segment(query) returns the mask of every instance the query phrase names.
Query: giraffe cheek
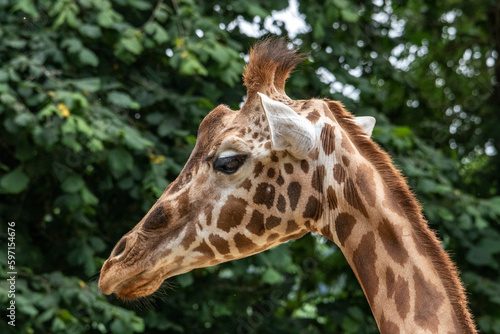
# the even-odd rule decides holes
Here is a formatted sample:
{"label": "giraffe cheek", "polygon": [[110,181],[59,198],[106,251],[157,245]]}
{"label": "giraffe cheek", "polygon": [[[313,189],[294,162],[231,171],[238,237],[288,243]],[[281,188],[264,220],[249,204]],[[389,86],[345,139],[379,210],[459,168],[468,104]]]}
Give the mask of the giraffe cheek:
{"label": "giraffe cheek", "polygon": [[258,236],[262,236],[265,232],[264,216],[260,211],[254,210],[251,217],[249,222],[246,227],[247,230],[254,234]]}
{"label": "giraffe cheek", "polygon": [[239,226],[243,220],[246,212],[246,208],[248,204],[244,199],[238,198],[232,195],[229,195],[226,203],[221,209],[219,216],[217,220],[217,227],[226,232],[230,232],[231,228]]}
{"label": "giraffe cheek", "polygon": [[286,209],[286,201],[283,195],[280,194],[278,198],[277,207],[278,211],[282,213],[285,213]]}
{"label": "giraffe cheek", "polygon": [[275,194],[275,187],[269,183],[263,182],[258,185],[255,194],[253,198],[254,203],[257,204],[262,204],[266,206],[269,210],[274,204]]}
{"label": "giraffe cheek", "polygon": [[146,218],[142,226],[142,229],[146,231],[153,231],[163,227],[167,227],[170,217],[166,212],[164,207],[160,204],[156,208],[152,210]]}

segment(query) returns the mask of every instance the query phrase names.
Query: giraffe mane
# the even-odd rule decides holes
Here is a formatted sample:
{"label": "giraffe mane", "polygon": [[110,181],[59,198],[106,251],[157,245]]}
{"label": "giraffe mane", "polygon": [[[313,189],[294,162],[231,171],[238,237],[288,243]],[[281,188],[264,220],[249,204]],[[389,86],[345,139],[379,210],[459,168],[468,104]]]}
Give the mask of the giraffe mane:
{"label": "giraffe mane", "polygon": [[397,201],[410,220],[416,232],[417,239],[431,258],[434,265],[439,275],[442,279],[446,290],[457,315],[457,320],[464,329],[474,329],[475,325],[469,312],[464,288],[458,277],[458,271],[456,267],[450,259],[449,255],[442,249],[434,231],[430,229],[422,213],[422,209],[420,204],[407,184],[406,179],[399,170],[394,167],[391,157],[373,141],[368,139],[358,126],[352,121],[353,115],[346,111],[341,103],[324,99],[339,125],[348,133],[349,137],[362,155],[374,164],[389,189],[392,189]]}
{"label": "giraffe mane", "polygon": [[248,99],[253,98],[257,92],[272,92],[274,88],[280,94],[285,95],[285,83],[291,72],[300,62],[302,62],[306,55],[298,53],[298,48],[288,48],[289,42],[286,38],[272,37],[268,37],[256,43],[251,49],[249,53],[249,62],[245,67],[243,78],[244,84],[247,88],[247,95]]}

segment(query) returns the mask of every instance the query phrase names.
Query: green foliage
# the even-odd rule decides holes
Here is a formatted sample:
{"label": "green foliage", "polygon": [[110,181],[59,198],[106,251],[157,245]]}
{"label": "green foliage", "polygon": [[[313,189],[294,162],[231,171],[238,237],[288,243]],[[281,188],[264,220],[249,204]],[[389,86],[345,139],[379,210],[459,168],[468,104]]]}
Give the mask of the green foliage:
{"label": "green foliage", "polygon": [[[172,288],[162,288],[158,299],[126,304],[100,295],[94,278],[117,240],[138,222],[182,168],[195,143],[197,125],[206,114],[221,102],[237,110],[246,92],[240,80],[246,51],[256,41],[242,33],[234,22],[251,21],[264,33],[272,22],[274,32],[288,33],[283,25],[265,17],[287,6],[287,1],[258,2],[246,1],[198,2],[183,0],[150,2],[142,0],[0,1],[0,204],[1,232],[0,267],[6,273],[6,221],[16,221],[16,316],[16,332],[33,333],[235,333],[377,333],[377,327],[361,289],[339,249],[321,237],[311,235],[250,258],[192,272],[169,280]],[[500,333],[500,189],[500,136],[498,42],[493,40],[492,30],[498,35],[499,7],[490,1],[440,1],[438,5],[420,0],[382,4],[330,0],[301,2],[299,9],[309,28],[295,37],[310,59],[299,66],[287,86],[289,96],[296,99],[324,96],[341,101],[356,114],[377,117],[374,139],[390,152],[422,203],[426,217],[456,261],[469,294],[471,309],[483,333]],[[6,280],[2,279],[0,295],[1,306],[8,304]],[[0,332],[7,333],[13,329],[0,321]]]}

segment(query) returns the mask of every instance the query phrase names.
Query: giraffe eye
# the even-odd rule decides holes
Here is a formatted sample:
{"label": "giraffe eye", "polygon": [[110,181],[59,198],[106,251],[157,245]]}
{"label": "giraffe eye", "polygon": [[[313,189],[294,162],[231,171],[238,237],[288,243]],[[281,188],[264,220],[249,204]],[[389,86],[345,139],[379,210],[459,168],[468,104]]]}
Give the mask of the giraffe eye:
{"label": "giraffe eye", "polygon": [[215,160],[213,164],[213,168],[217,171],[221,172],[225,174],[230,174],[228,175],[235,173],[243,164],[247,158],[247,155],[234,155],[232,156],[220,157]]}

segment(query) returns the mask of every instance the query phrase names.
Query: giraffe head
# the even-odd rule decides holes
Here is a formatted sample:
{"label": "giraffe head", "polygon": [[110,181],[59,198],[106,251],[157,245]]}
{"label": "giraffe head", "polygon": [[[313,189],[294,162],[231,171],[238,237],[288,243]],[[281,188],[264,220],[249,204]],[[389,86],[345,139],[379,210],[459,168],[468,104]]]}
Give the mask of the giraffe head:
{"label": "giraffe head", "polygon": [[[325,194],[329,191],[322,188],[326,168],[318,163],[318,154],[331,154],[334,149],[332,126],[326,127],[321,118],[328,117],[335,123],[331,108],[343,108],[335,102],[322,100],[293,101],[285,94],[284,86],[290,72],[304,57],[288,47],[284,39],[267,39],[253,47],[244,75],[244,82],[247,87],[247,99],[239,112],[222,105],[217,107],[206,116],[199,127],[197,143],[186,165],[176,180],[168,186],[164,193],[141,221],[117,243],[109,258],[103,265],[98,286],[104,294],[115,293],[119,298],[130,299],[152,294],[166,278],[200,268],[248,256],[265,250],[291,239],[299,238],[309,231],[317,231],[317,221],[322,219]],[[347,118],[370,134],[374,124],[373,118],[354,118],[346,113]]]}

